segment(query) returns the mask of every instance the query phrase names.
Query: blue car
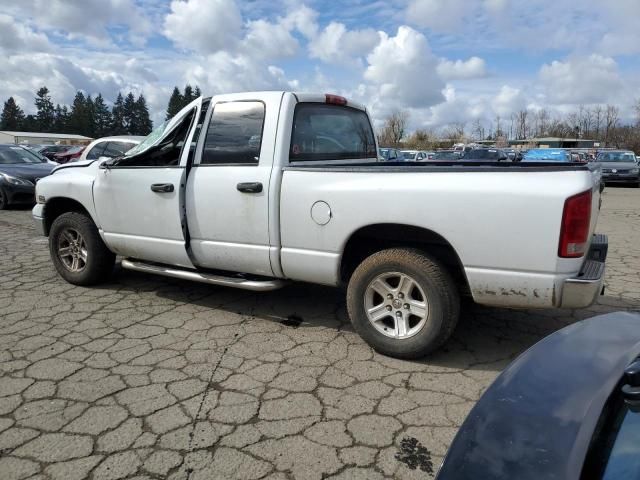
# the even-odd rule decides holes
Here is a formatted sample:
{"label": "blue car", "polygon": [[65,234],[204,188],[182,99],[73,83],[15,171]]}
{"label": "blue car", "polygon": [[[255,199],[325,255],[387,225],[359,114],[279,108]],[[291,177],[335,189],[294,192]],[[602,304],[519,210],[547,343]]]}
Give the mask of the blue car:
{"label": "blue car", "polygon": [[542,149],[532,149],[527,152],[522,159],[522,162],[558,162],[569,163],[572,161],[570,152],[559,148],[546,148]]}

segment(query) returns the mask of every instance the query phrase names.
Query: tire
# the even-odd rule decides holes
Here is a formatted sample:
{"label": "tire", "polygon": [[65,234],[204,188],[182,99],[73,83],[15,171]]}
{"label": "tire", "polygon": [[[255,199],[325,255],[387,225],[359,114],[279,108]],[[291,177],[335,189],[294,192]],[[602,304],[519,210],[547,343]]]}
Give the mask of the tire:
{"label": "tire", "polygon": [[[406,248],[394,248],[378,252],[365,259],[355,270],[349,282],[347,292],[347,308],[352,324],[359,335],[378,352],[394,357],[409,359],[422,357],[440,348],[451,336],[456,326],[460,313],[460,299],[457,287],[450,274],[439,262],[418,250]],[[368,311],[385,318],[370,322]],[[381,304],[387,313],[380,309]],[[394,282],[397,275],[398,285]],[[381,292],[388,292],[384,297]],[[390,287],[392,291],[384,290]]]}
{"label": "tire", "polygon": [[9,205],[8,202],[8,198],[6,194],[2,188],[0,188],[0,210],[4,210],[8,209]]}
{"label": "tire", "polygon": [[52,260],[57,272],[68,282],[76,285],[87,286],[96,284],[108,279],[113,269],[115,261],[115,256],[106,246],[100,236],[97,228],[91,219],[85,214],[74,212],[67,212],[56,218],[51,227],[49,237],[49,247]]}

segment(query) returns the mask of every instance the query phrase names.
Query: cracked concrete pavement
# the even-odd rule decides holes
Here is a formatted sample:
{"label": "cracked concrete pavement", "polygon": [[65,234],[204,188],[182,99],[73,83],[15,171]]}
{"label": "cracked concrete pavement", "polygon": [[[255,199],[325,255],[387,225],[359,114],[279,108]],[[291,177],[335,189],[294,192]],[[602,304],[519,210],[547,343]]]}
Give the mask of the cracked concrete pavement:
{"label": "cracked concrete pavement", "polygon": [[257,294],[116,270],[110,283],[91,289],[71,286],[58,277],[50,263],[46,240],[35,235],[28,209],[0,213],[0,479],[78,479],[163,478],[186,480],[225,478],[316,479],[426,478],[434,474],[460,424],[486,387],[515,356],[544,336],[572,322],[604,312],[640,309],[640,190],[607,188],[598,230],[610,236],[606,295],[590,308],[576,311],[505,310],[466,305],[454,338],[441,352],[420,361],[399,361],[376,354],[353,332],[346,317],[341,291],[308,285],[295,285],[276,292]]}

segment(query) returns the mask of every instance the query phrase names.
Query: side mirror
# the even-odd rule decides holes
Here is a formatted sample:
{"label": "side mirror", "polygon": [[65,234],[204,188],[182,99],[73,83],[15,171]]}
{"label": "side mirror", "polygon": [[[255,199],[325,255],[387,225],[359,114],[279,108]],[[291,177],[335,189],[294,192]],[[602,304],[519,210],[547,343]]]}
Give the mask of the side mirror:
{"label": "side mirror", "polygon": [[98,161],[100,161],[103,163],[100,163],[99,168],[102,169],[107,169],[111,168],[114,164],[115,163],[112,158],[108,157],[99,157]]}

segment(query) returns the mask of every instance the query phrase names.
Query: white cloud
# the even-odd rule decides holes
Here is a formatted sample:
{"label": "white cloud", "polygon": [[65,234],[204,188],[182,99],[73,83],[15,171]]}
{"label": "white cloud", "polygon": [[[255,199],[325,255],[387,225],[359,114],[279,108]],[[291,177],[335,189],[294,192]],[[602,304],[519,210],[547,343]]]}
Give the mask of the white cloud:
{"label": "white cloud", "polygon": [[444,85],[436,70],[438,61],[431,51],[425,36],[409,27],[400,26],[395,37],[390,37],[384,32],[379,32],[380,38],[379,43],[367,57],[368,64],[364,76],[376,92],[379,101],[398,108],[413,107],[423,107],[433,105],[443,100],[442,89]]}
{"label": "white cloud", "polygon": [[178,46],[185,49],[207,54],[235,47],[242,33],[242,18],[239,10],[234,0],[173,0],[170,7],[172,11],[165,17],[164,28],[164,34]]}
{"label": "white cloud", "polygon": [[624,86],[618,70],[617,64],[613,58],[602,56],[597,53],[584,57],[579,56],[570,58],[565,61],[554,61],[541,67],[539,74],[539,79],[549,101],[554,103],[567,104],[581,104],[606,103],[616,98],[621,92]]}
{"label": "white cloud", "polygon": [[407,20],[411,23],[422,27],[426,27],[432,30],[441,32],[446,31],[452,31],[464,27],[463,17],[467,14],[470,6],[468,2],[464,0],[411,0],[407,8],[406,15]]}
{"label": "white cloud", "polygon": [[308,39],[313,38],[317,34],[318,28],[317,21],[318,13],[304,4],[299,6],[295,9],[288,13],[286,17],[281,21],[289,30],[296,29],[305,37]]}
{"label": "white cloud", "polygon": [[451,61],[453,60],[442,59],[438,65],[437,70],[438,74],[445,80],[464,79],[468,79],[485,77],[487,73],[485,61],[481,58],[474,56],[465,61],[461,60]]}
{"label": "white cloud", "polygon": [[0,14],[0,30],[2,33],[0,36],[0,50],[4,50],[7,54],[13,54],[24,51],[39,51],[41,52],[50,50],[50,45],[47,36],[41,33],[36,32],[27,26],[16,21],[13,17],[4,14]]}
{"label": "white cloud", "polygon": [[527,104],[527,100],[521,89],[515,88],[508,85],[503,85],[493,99],[491,99],[491,109],[498,115],[504,118],[508,118],[513,113],[526,108]]}
{"label": "white cloud", "polygon": [[243,50],[248,55],[252,55],[270,59],[273,58],[286,57],[294,55],[298,48],[298,42],[291,34],[286,25],[282,23],[271,23],[261,19],[260,20],[250,21],[247,27],[247,34],[243,41]]}
{"label": "white cloud", "polygon": [[376,31],[370,28],[359,30],[347,30],[344,24],[336,22],[332,22],[322,30],[323,31],[309,42],[309,50],[311,58],[317,58],[327,63],[345,64],[368,53],[379,42],[379,37]]}
{"label": "white cloud", "polygon": [[24,17],[30,18],[43,28],[50,29],[61,33],[72,39],[86,40],[101,45],[108,45],[112,40],[106,27],[117,25],[126,26],[128,39],[138,45],[142,45],[147,37],[151,32],[151,24],[142,9],[132,0],[85,0],[81,1],[53,0],[20,0],[7,6],[9,11],[16,11]]}

